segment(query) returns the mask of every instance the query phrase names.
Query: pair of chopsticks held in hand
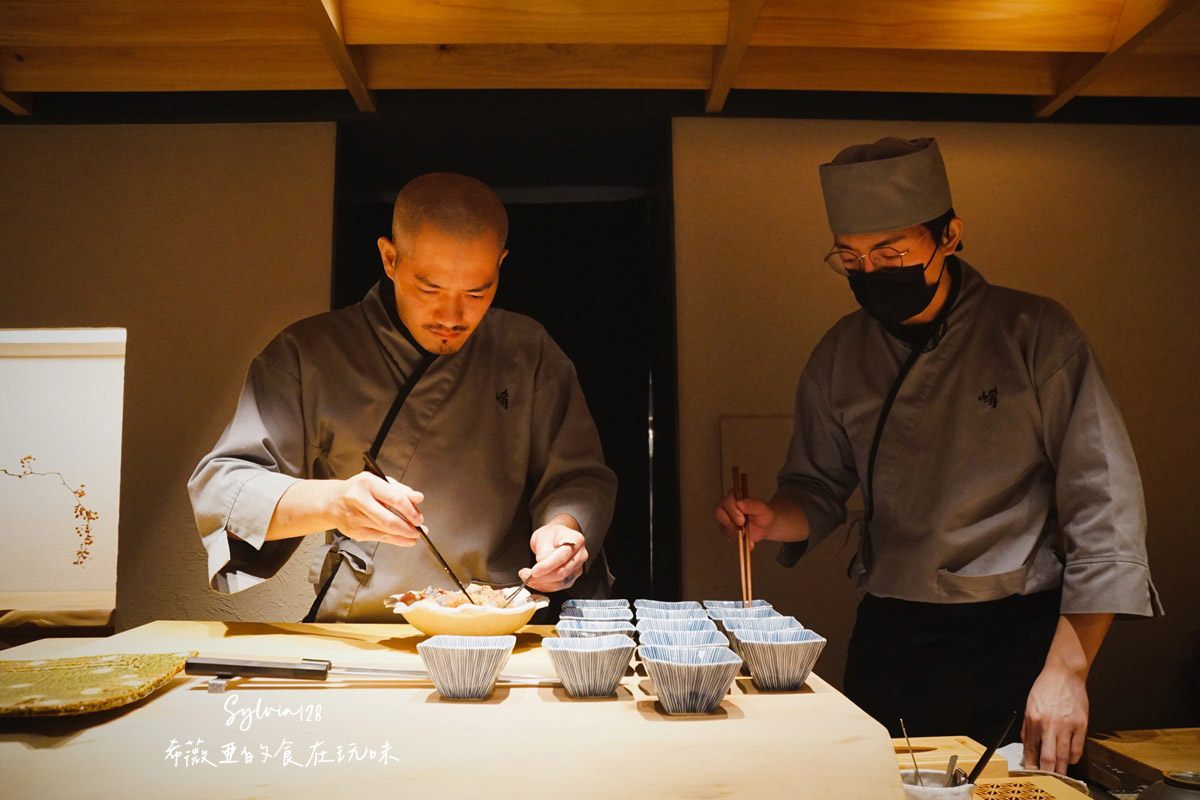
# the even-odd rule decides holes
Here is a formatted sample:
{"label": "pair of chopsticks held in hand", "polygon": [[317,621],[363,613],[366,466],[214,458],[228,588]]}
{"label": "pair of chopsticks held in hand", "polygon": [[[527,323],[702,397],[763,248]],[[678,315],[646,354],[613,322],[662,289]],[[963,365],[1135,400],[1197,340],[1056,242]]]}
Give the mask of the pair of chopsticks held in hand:
{"label": "pair of chopsticks held in hand", "polygon": [[[743,607],[751,606],[753,597],[751,552],[749,538],[749,518],[743,514],[745,524],[738,529],[738,546],[742,599]],[[732,483],[734,496],[736,501],[741,501],[749,496],[748,476],[740,470],[735,464],[732,468]]]}

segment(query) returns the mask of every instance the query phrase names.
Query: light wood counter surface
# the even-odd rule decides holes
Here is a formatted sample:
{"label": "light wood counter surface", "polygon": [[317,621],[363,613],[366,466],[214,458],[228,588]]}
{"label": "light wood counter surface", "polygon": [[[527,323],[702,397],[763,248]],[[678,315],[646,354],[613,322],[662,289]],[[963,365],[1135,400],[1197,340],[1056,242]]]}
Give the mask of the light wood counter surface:
{"label": "light wood counter surface", "polygon": [[[262,679],[234,683],[224,695],[207,692],[205,678],[180,675],[166,689],[124,709],[71,719],[0,719],[0,764],[5,798],[297,798],[390,797],[495,799],[512,797],[629,798],[903,798],[894,751],[885,729],[814,674],[800,693],[758,693],[748,678],[739,678],[716,714],[699,717],[669,717],[646,691],[647,678],[628,674],[612,699],[575,701],[560,687],[498,687],[489,701],[443,701],[430,683],[395,683],[338,678],[322,684]],[[423,636],[405,624],[289,624],[158,621],[69,650],[69,656],[196,650],[205,655],[326,658],[338,665],[422,667],[415,645]],[[555,675],[540,642],[553,628],[529,625],[521,633],[505,673]]]}

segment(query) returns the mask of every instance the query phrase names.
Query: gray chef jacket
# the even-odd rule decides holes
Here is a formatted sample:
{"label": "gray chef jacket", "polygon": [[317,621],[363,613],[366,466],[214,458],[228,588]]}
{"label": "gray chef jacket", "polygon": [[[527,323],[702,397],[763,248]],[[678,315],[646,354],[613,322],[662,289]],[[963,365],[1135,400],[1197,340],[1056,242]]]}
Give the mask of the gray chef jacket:
{"label": "gray chef jacket", "polygon": [[[426,494],[420,507],[432,539],[460,579],[504,584],[518,582],[518,569],[532,565],[529,534],[557,514],[568,513],[579,522],[591,558],[571,593],[580,596],[603,596],[612,585],[601,547],[612,516],[617,479],[604,463],[599,438],[570,361],[538,323],[524,316],[492,307],[458,353],[438,356],[411,390],[376,458],[385,474]],[[200,461],[188,484],[197,525],[207,552],[211,588],[234,593],[273,576],[299,546],[300,537],[269,541],[264,538],[279,497],[299,478],[347,478],[363,470],[362,452],[370,447],[399,391],[424,358],[396,315],[392,284],[384,278],[358,304],[302,320],[283,331],[251,363],[235,414],[213,450]],[[411,589],[453,585],[427,548],[356,541],[330,530],[310,569],[309,580],[320,586],[331,573],[335,575],[317,614],[317,621],[394,622],[398,618],[382,604],[386,596]]]}
{"label": "gray chef jacket", "polygon": [[[915,601],[950,603],[984,601],[1062,587],[1061,612],[1151,616],[1163,613],[1148,568],[1145,544],[1146,518],[1140,477],[1126,429],[1100,363],[1067,311],[1050,299],[989,284],[961,260],[960,294],[946,319],[948,326],[935,348],[919,356],[900,389],[882,435],[874,475],[874,514],[850,571],[871,595]],[[796,399],[794,436],[778,480],[778,494],[800,505],[809,520],[811,547],[846,520],[845,502],[866,474],[870,449],[885,398],[911,348],[860,309],[840,320],[819,342],[801,376]]]}

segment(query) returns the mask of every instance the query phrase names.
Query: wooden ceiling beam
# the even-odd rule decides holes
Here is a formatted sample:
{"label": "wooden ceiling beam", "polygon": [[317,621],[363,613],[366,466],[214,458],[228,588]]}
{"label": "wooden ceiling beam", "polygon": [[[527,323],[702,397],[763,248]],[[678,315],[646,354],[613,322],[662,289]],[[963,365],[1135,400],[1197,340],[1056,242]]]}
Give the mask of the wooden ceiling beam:
{"label": "wooden ceiling beam", "polygon": [[1053,91],[1058,60],[1053,54],[1018,52],[991,52],[842,48],[752,47],[747,51],[733,88],[815,91],[905,92],[955,94],[1022,95],[1048,94]]}
{"label": "wooden ceiling beam", "polygon": [[310,45],[228,46],[191,45],[124,47],[0,47],[0,62],[3,66],[4,89],[8,92],[91,92],[291,90],[340,90],[345,88],[322,46],[314,40]]}
{"label": "wooden ceiling beam", "polygon": [[1122,5],[1120,0],[770,0],[750,45],[880,49],[885,48],[1019,52],[1105,52]]}
{"label": "wooden ceiling beam", "polygon": [[710,113],[720,112],[726,100],[754,32],[763,5],[765,0],[730,0],[727,36],[725,44],[715,48],[712,84],[706,95],[706,111]]}
{"label": "wooden ceiling beam", "polygon": [[724,42],[729,0],[489,0],[460,0],[456,2],[425,0],[342,0],[347,44],[356,45],[481,44],[674,45],[718,45]]}
{"label": "wooden ceiling beam", "polygon": [[710,46],[572,45],[380,45],[367,48],[367,65],[372,87],[378,89],[708,89],[712,71],[712,50]]}
{"label": "wooden ceiling beam", "polygon": [[314,41],[312,26],[301,7],[288,0],[116,0],[3,0],[0,4],[0,46],[140,46],[205,43],[215,45],[250,44],[300,44]]}
{"label": "wooden ceiling beam", "polygon": [[22,116],[27,116],[32,114],[32,94],[28,93],[15,93],[0,91],[0,107],[15,115]]}
{"label": "wooden ceiling beam", "polygon": [[366,81],[363,57],[360,48],[346,46],[340,0],[300,0],[317,30],[318,36],[360,111],[372,112],[376,110],[375,98]]}
{"label": "wooden ceiling beam", "polygon": [[1055,93],[1051,97],[1035,100],[1035,118],[1049,118],[1072,99],[1082,93],[1105,72],[1131,54],[1138,46],[1188,8],[1196,0],[1126,0],[1115,26],[1107,52],[1099,56],[1088,54],[1072,54],[1063,59]]}

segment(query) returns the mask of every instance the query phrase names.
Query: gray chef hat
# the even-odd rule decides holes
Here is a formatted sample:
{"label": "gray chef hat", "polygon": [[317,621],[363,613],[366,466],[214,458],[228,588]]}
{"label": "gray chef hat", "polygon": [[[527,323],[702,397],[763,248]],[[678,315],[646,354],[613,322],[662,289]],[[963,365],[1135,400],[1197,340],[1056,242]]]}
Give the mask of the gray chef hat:
{"label": "gray chef hat", "polygon": [[820,165],[820,176],[831,231],[836,235],[849,235],[897,230],[935,219],[952,209],[951,193],[942,158],[936,141],[932,138],[910,140],[888,137],[871,144],[855,145],[840,151],[831,163]]}

